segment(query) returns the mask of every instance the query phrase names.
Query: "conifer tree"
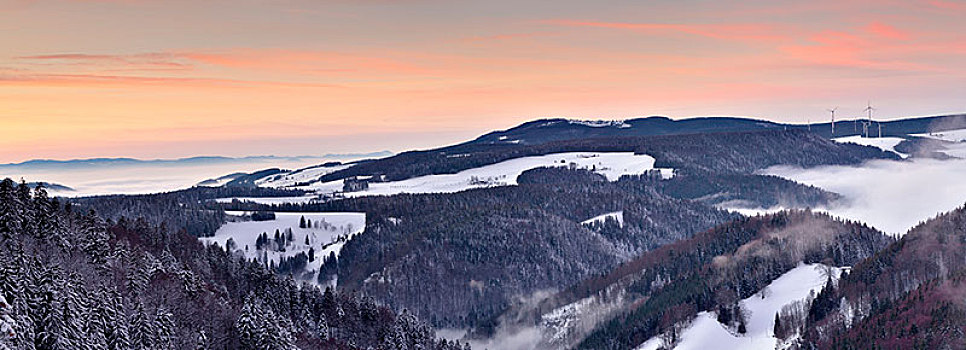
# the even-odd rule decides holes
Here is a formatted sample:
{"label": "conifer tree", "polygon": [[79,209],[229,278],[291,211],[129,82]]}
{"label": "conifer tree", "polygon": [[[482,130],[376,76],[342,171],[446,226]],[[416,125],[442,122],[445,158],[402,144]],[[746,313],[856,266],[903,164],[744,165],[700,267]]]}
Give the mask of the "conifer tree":
{"label": "conifer tree", "polygon": [[131,319],[130,336],[131,344],[133,349],[140,350],[150,349],[154,343],[154,329],[153,320],[146,314],[142,302],[136,302],[134,311]]}
{"label": "conifer tree", "polygon": [[0,181],[0,240],[7,240],[12,238],[20,231],[21,225],[21,218],[18,212],[17,205],[17,197],[15,191],[14,182],[8,178]]}
{"label": "conifer tree", "polygon": [[160,306],[157,310],[154,323],[156,327],[155,331],[156,335],[156,347],[165,348],[171,348],[174,334],[175,334],[176,326],[173,319],[173,315],[164,307]]}

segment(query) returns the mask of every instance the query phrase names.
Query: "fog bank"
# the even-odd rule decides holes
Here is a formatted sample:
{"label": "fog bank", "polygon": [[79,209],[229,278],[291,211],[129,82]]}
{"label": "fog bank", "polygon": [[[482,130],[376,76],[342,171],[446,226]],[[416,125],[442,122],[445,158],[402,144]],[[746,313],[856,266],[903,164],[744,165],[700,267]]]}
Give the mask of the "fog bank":
{"label": "fog bank", "polygon": [[905,161],[871,161],[859,166],[831,166],[806,169],[782,166],[765,169],[763,173],[779,176],[841,194],[846,198],[827,208],[814,208],[839,216],[864,222],[888,233],[903,234],[918,223],[943,212],[952,210],[966,203],[966,160],[960,159],[946,160],[924,159],[913,159]]}

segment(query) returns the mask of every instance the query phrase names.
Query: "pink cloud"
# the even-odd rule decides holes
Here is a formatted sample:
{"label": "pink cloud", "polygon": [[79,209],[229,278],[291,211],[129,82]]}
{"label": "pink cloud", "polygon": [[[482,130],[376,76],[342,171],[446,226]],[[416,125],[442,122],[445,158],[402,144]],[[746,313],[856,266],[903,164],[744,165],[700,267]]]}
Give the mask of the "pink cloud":
{"label": "pink cloud", "polygon": [[330,88],[339,86],[326,84],[283,82],[197,77],[161,77],[117,75],[80,74],[20,73],[0,75],[0,86],[13,84],[20,85],[47,86],[101,87],[118,86],[126,87],[139,86],[197,87],[233,87],[262,86],[300,88],[304,87],[321,88]]}
{"label": "pink cloud", "polygon": [[647,23],[606,22],[565,20],[548,20],[542,22],[548,24],[573,27],[591,27],[629,30],[652,33],[673,32],[717,39],[757,42],[773,42],[787,39],[786,35],[781,35],[774,25],[755,23],[723,24],[681,24]]}
{"label": "pink cloud", "polygon": [[882,70],[925,71],[939,71],[939,68],[908,57],[912,53],[930,51],[929,44],[911,41],[915,34],[878,22],[871,22],[866,26],[849,31],[837,31],[827,30],[809,36],[805,44],[784,45],[777,48],[787,58],[821,66],[845,67]]}
{"label": "pink cloud", "polygon": [[962,11],[966,11],[966,2],[962,2],[941,0],[932,0],[927,3],[939,9],[945,10]]}
{"label": "pink cloud", "polygon": [[51,54],[24,56],[15,57],[15,59],[32,63],[77,65],[100,66],[122,66],[126,68],[155,66],[186,69],[191,68],[190,64],[184,60],[174,55],[167,53],[116,54],[94,54],[72,53],[62,53],[58,54]]}
{"label": "pink cloud", "polygon": [[912,36],[909,32],[902,31],[895,27],[890,25],[884,24],[880,22],[872,22],[865,27],[865,31],[870,34],[883,38],[899,40],[908,40],[912,38]]}

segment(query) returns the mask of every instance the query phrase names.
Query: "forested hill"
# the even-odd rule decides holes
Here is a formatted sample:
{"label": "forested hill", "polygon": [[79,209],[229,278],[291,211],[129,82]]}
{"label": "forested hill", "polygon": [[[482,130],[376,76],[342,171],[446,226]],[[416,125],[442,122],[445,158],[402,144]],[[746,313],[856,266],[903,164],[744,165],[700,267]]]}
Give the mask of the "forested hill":
{"label": "forested hill", "polygon": [[940,215],[912,229],[898,241],[857,265],[829,297],[833,300],[818,319],[803,332],[806,336],[805,345],[832,349],[887,348],[966,349],[966,206]]}
{"label": "forested hill", "polygon": [[658,160],[657,167],[669,167],[677,169],[695,169],[707,171],[748,173],[769,166],[782,164],[806,167],[822,165],[846,165],[857,164],[870,159],[898,159],[898,155],[871,147],[833,142],[816,134],[805,131],[772,130],[768,131],[716,133],[661,136],[593,138],[551,142],[535,145],[511,144],[465,144],[424,151],[405,152],[391,157],[359,163],[349,168],[324,175],[319,180],[324,182],[337,180],[352,176],[385,175],[387,180],[393,181],[431,174],[448,174],[516,158],[563,152],[632,152],[653,156]]}
{"label": "forested hill", "polygon": [[297,190],[253,187],[228,186],[226,187],[194,187],[178,191],[150,194],[126,195],[109,195],[75,198],[70,199],[71,203],[77,205],[83,210],[93,210],[106,220],[117,221],[123,219],[142,219],[153,225],[176,231],[184,231],[192,235],[202,237],[212,235],[227,220],[224,211],[219,208],[206,205],[206,201],[226,197],[278,197],[303,195],[304,191]]}
{"label": "forested hill", "polygon": [[42,186],[34,190],[6,179],[0,183],[0,331],[0,349],[139,349],[280,349],[467,349],[462,345],[435,339],[433,330],[405,311],[398,314],[361,295],[328,289],[324,291],[275,275],[258,264],[228,253],[218,246],[205,246],[183,231],[165,231],[145,221],[120,220],[110,225],[93,213],[78,213],[73,207],[48,198]]}
{"label": "forested hill", "polygon": [[[765,120],[735,117],[702,117],[673,120],[667,117],[654,116],[617,121],[584,121],[564,119],[544,119],[527,122],[513,128],[491,132],[469,142],[471,144],[512,144],[535,145],[549,142],[591,138],[634,137],[647,136],[778,130],[803,130],[813,132],[823,137],[833,137],[830,122],[824,122],[808,124],[794,124],[778,123]],[[899,136],[966,127],[966,115],[958,114],[883,121],[883,136]],[[860,135],[862,126],[856,127],[855,118],[839,118],[834,137]]]}
{"label": "forested hill", "polygon": [[[827,215],[805,211],[786,211],[767,216],[738,219],[646,253],[605,274],[591,278],[537,303],[520,304],[489,324],[477,330],[476,337],[490,336],[498,329],[537,327],[546,336],[543,340],[548,348],[623,349],[633,348],[652,337],[665,334],[671,343],[675,342],[674,328],[686,323],[700,311],[713,310],[720,314],[726,327],[737,328],[743,319],[727,315],[737,315],[738,301],[752,294],[798,264],[820,262],[836,266],[850,265],[873,254],[891,241],[887,236],[863,225],[836,220]],[[561,313],[554,310],[571,310],[566,321],[551,322]]]}
{"label": "forested hill", "polygon": [[[697,202],[672,198],[656,192],[644,180],[629,178],[613,183],[594,177],[594,173],[559,169],[535,169],[521,175],[522,185],[472,190],[449,194],[408,194],[385,197],[367,197],[320,204],[280,206],[273,209],[315,211],[365,211],[367,216],[366,232],[347,242],[338,260],[338,283],[341,288],[358,289],[397,308],[409,308],[439,327],[467,327],[498,314],[516,297],[542,290],[563,288],[593,274],[601,273],[636,254],[681,239],[738,216]],[[595,224],[583,224],[585,220],[610,212],[621,212],[621,222],[603,220]]]}

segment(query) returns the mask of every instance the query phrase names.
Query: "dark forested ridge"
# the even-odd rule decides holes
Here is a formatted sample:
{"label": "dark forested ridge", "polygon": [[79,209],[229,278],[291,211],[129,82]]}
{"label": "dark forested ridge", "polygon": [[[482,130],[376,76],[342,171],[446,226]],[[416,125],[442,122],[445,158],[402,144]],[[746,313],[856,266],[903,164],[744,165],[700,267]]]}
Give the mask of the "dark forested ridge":
{"label": "dark forested ridge", "polygon": [[232,186],[230,187],[193,187],[188,189],[163,193],[136,195],[111,195],[75,198],[69,200],[84,209],[93,209],[107,220],[117,221],[123,218],[133,219],[142,218],[152,225],[161,226],[173,230],[183,230],[193,235],[201,237],[213,235],[220,226],[225,223],[225,213],[219,206],[208,205],[208,201],[218,198],[237,197],[278,197],[303,195],[305,191],[282,189]]}
{"label": "dark forested ridge", "polygon": [[[593,138],[696,134],[776,130],[807,130],[824,137],[832,137],[830,123],[796,124],[785,124],[756,119],[732,117],[701,117],[675,120],[659,116],[618,121],[594,121],[586,122],[563,119],[544,119],[527,122],[512,128],[488,133],[467,143],[482,144],[520,143],[530,145],[558,141]],[[966,115],[952,115],[910,118],[883,122],[883,136],[900,136],[959,128],[966,126]],[[835,137],[859,135],[862,128],[853,128],[854,120],[838,120]]]}
{"label": "dark forested ridge", "polygon": [[846,143],[836,143],[811,132],[774,130],[770,131],[718,133],[638,137],[593,138],[551,142],[535,145],[507,144],[464,144],[432,150],[405,152],[391,157],[359,163],[349,168],[324,175],[320,181],[331,181],[353,176],[384,175],[387,180],[393,181],[431,174],[447,174],[521,157],[563,152],[632,152],[654,156],[657,160],[656,167],[721,172],[733,172],[748,173],[774,165],[785,165],[807,167],[822,165],[846,165],[857,164],[870,159],[898,159],[897,155],[877,148]]}
{"label": "dark forested ridge", "polygon": [[466,349],[460,344],[434,339],[433,330],[407,312],[397,313],[361,295],[328,289],[323,291],[274,274],[216,246],[203,246],[196,238],[181,231],[167,231],[144,220],[121,219],[111,225],[93,213],[79,213],[75,206],[48,199],[43,188],[33,190],[6,180],[0,183],[0,330],[0,349],[259,349]]}

